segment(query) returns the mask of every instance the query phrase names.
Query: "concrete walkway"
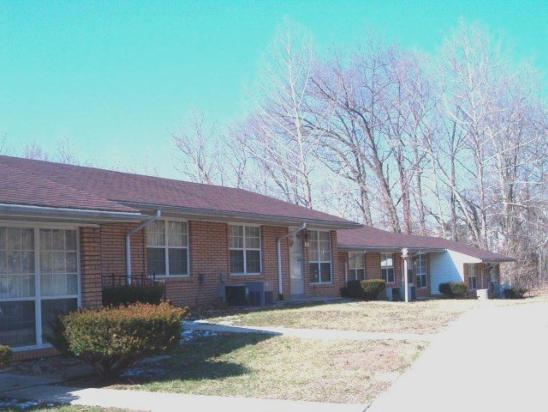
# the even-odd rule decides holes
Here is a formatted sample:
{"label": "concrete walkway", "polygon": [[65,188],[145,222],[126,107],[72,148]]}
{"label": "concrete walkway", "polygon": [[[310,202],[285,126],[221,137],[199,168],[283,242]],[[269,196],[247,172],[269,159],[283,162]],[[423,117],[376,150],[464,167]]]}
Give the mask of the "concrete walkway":
{"label": "concrete walkway", "polygon": [[435,339],[417,362],[368,408],[367,412],[386,412],[410,410],[451,412],[456,411],[481,411],[544,412],[548,410],[548,405],[546,401],[548,368],[548,302],[518,303],[504,303],[500,302],[485,302],[480,308],[465,315]]}
{"label": "concrete walkway", "polygon": [[426,334],[400,333],[370,332],[324,329],[302,329],[296,328],[274,327],[242,326],[235,326],[224,324],[214,324],[203,321],[185,321],[183,328],[187,331],[206,331],[216,333],[257,334],[263,334],[296,337],[304,339],[326,340],[330,341],[335,340],[349,340],[360,341],[383,340],[429,341],[432,340],[434,335]]}
{"label": "concrete walkway", "polygon": [[35,385],[17,389],[5,391],[0,387],[0,396],[22,399],[29,399],[57,403],[69,403],[73,405],[96,406],[108,408],[117,408],[141,411],[202,411],[277,412],[361,412],[365,409],[365,405],[351,404],[333,404],[327,403],[247,398],[192,395],[154,392],[92,388],[86,389],[81,389],[63,386],[55,386],[47,385]]}

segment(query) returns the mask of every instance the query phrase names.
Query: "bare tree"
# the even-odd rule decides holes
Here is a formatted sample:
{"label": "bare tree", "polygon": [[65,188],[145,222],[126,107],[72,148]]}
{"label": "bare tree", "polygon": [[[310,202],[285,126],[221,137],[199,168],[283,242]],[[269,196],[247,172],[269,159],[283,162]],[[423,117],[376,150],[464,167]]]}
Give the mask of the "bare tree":
{"label": "bare tree", "polygon": [[181,158],[178,163],[177,170],[190,180],[198,183],[211,184],[223,184],[224,176],[223,163],[220,156],[218,136],[215,127],[206,125],[206,123],[204,115],[196,112],[192,112],[180,132],[172,134],[172,138],[175,145]]}
{"label": "bare tree", "polygon": [[240,125],[240,142],[261,171],[267,172],[270,190],[291,202],[310,208],[313,204],[312,175],[314,171],[313,149],[318,138],[316,129],[305,127],[306,108],[310,93],[313,53],[312,46],[306,37],[295,35],[294,28],[285,30],[276,40],[272,56],[260,81],[260,92],[257,98],[256,107],[245,122]]}

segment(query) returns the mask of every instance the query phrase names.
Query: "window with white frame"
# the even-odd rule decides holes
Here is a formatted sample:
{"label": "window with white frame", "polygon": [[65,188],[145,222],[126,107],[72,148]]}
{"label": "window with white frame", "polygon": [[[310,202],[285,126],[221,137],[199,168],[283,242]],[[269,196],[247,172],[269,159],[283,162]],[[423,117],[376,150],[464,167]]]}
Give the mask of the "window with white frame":
{"label": "window with white frame", "polygon": [[149,275],[172,276],[188,276],[189,272],[188,243],[188,225],[186,221],[170,220],[157,220],[146,226],[146,246],[147,270]]}
{"label": "window with white frame", "polygon": [[348,280],[365,280],[365,265],[364,258],[365,256],[363,252],[349,252],[348,257]]}
{"label": "window with white frame", "polygon": [[476,289],[477,287],[477,265],[475,264],[469,264],[468,267],[469,267],[468,276],[468,287],[471,289]]}
{"label": "window with white frame", "polygon": [[50,336],[52,324],[60,314],[69,312],[77,308],[78,284],[77,243],[75,230],[48,229],[40,229],[40,284],[41,306],[41,319],[43,340],[47,341]]}
{"label": "window with white frame", "polygon": [[79,290],[79,275],[77,230],[71,229],[6,226],[0,226],[0,343],[16,347],[39,345],[48,341],[50,336],[52,323],[59,315],[67,313],[78,308]]}
{"label": "window with white frame", "polygon": [[259,226],[237,225],[228,225],[230,263],[230,274],[261,274],[261,230]]}
{"label": "window with white frame", "polygon": [[416,277],[417,287],[420,288],[427,288],[427,278],[426,261],[424,255],[420,254],[414,259],[414,269]]}
{"label": "window with white frame", "polygon": [[311,275],[311,279],[313,283],[330,283],[332,279],[331,248],[330,233],[327,231],[308,231],[309,253],[309,268]]}
{"label": "window with white frame", "polygon": [[387,283],[394,283],[395,279],[394,273],[393,254],[387,254],[383,253],[381,256],[381,260],[380,264],[381,268],[381,278]]}

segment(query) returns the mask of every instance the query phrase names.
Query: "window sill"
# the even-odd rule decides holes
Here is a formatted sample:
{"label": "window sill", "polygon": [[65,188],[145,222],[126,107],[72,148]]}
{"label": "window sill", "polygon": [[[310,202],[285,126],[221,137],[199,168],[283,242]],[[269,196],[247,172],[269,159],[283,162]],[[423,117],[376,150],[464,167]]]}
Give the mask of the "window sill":
{"label": "window sill", "polygon": [[334,282],[332,281],[328,282],[310,282],[309,284],[312,286],[327,286],[334,285]]}
{"label": "window sill", "polygon": [[262,273],[231,273],[228,275],[233,276],[262,276]]}

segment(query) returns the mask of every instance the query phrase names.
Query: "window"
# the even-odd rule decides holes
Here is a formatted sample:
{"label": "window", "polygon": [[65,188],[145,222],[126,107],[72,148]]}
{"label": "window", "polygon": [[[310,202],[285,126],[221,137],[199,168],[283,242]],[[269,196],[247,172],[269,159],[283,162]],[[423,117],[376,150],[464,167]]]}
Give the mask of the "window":
{"label": "window", "polygon": [[260,227],[256,226],[234,225],[228,225],[229,244],[230,264],[230,274],[261,274],[261,234]]}
{"label": "window", "polygon": [[330,233],[325,231],[308,231],[309,247],[309,268],[312,278],[312,282],[317,283],[329,283],[332,281],[331,264],[331,250]]}
{"label": "window", "polygon": [[475,264],[469,264],[468,267],[469,267],[468,282],[468,287],[471,289],[476,289],[477,287],[477,265]]}
{"label": "window", "polygon": [[394,275],[393,256],[392,254],[381,254],[381,278],[387,283],[394,283],[395,279]]}
{"label": "window", "polygon": [[365,273],[364,256],[364,252],[349,252],[348,257],[348,280],[365,280]]}
{"label": "window", "polygon": [[425,259],[423,254],[417,256],[414,260],[414,269],[416,276],[417,288],[427,288],[427,275],[426,264]]}
{"label": "window", "polygon": [[45,343],[49,339],[52,323],[59,315],[67,313],[78,308],[78,272],[76,231],[72,230],[48,229],[40,229],[40,283],[42,338]]}
{"label": "window", "polygon": [[172,276],[187,276],[189,272],[188,247],[188,229],[187,222],[171,220],[157,220],[147,226],[146,234],[147,267],[149,275]]}
{"label": "window", "polygon": [[48,341],[52,321],[60,315],[76,309],[78,305],[79,293],[79,274],[77,229],[56,229],[33,227],[0,227],[0,343],[16,347],[39,345]]}
{"label": "window", "polygon": [[36,302],[35,277],[35,244],[34,239],[35,231],[31,228],[0,227],[0,344],[12,346],[24,346],[36,344],[36,329],[35,306]]}

